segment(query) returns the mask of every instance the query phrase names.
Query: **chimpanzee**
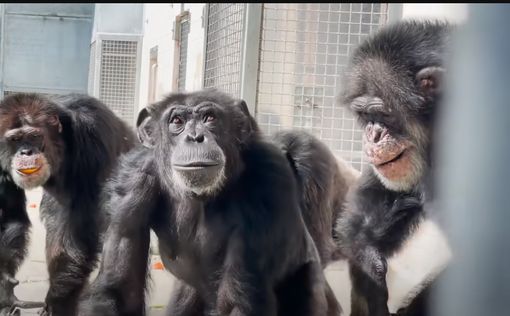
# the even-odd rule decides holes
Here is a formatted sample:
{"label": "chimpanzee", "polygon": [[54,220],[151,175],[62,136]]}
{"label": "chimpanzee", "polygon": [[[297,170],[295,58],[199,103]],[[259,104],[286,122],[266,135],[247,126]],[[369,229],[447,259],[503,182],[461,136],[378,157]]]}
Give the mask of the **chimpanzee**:
{"label": "chimpanzee", "polygon": [[433,209],[432,180],[433,153],[431,148],[433,135],[432,125],[437,107],[443,93],[442,77],[445,70],[444,59],[449,47],[453,26],[445,22],[431,21],[403,21],[386,27],[361,44],[353,54],[346,82],[346,89],[341,98],[344,104],[348,105],[364,129],[364,146],[370,167],[362,173],[362,177],[349,201],[349,210],[339,218],[337,229],[341,251],[349,259],[351,280],[353,285],[351,296],[351,315],[389,315],[386,276],[388,259],[404,249],[403,244],[409,240],[426,219],[438,220],[438,212]]}
{"label": "chimpanzee", "polygon": [[348,191],[359,177],[359,172],[354,169],[341,159],[336,158],[327,146],[313,135],[302,130],[287,130],[278,132],[271,137],[272,141],[283,150],[295,173],[298,184],[301,208],[305,223],[318,249],[323,268],[331,262],[343,258],[339,250],[333,239],[335,233],[333,229],[338,218],[343,212],[345,205],[345,199]]}
{"label": "chimpanzee", "polygon": [[168,308],[168,315],[337,315],[341,312],[337,302],[332,303],[327,297],[328,289],[317,250],[300,213],[297,183],[291,167],[281,149],[263,138],[245,103],[213,88],[191,93],[173,94],[141,111],[138,120],[140,138],[145,147],[134,150],[124,157],[113,181],[109,181],[111,222],[106,235],[99,275],[84,295],[80,304],[79,315],[144,315],[144,293],[147,271],[150,228],[158,235],[160,252],[165,267],[179,279]]}
{"label": "chimpanzee", "polygon": [[6,97],[0,104],[0,163],[3,170],[8,170],[14,182],[20,187],[26,189],[42,186],[44,190],[40,210],[46,229],[46,253],[50,285],[41,314],[70,316],[74,315],[79,294],[90,273],[94,268],[100,247],[101,213],[100,208],[101,188],[121,153],[128,151],[134,144],[136,139],[134,133],[105,105],[95,98],[77,94],[49,98],[36,94],[18,93]]}
{"label": "chimpanzee", "polygon": [[26,256],[29,237],[29,232],[31,224],[26,209],[26,200],[24,191],[13,182],[8,172],[0,169],[0,316],[15,315],[19,315],[17,308],[31,308],[40,306],[40,304],[33,302],[26,302],[18,300],[14,294],[13,288],[19,283],[15,278],[15,275]]}

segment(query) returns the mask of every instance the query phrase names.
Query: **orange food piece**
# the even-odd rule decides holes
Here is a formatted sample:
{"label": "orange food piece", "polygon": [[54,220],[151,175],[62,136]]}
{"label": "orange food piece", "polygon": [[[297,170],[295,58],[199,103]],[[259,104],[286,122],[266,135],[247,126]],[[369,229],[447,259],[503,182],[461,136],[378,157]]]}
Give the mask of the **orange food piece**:
{"label": "orange food piece", "polygon": [[159,262],[155,262],[153,265],[153,269],[156,270],[164,270],[164,266],[161,261],[157,261]]}
{"label": "orange food piece", "polygon": [[20,172],[24,174],[28,174],[26,175],[32,174],[38,171],[41,168],[29,168],[27,169],[19,169]]}
{"label": "orange food piece", "polygon": [[37,204],[35,203],[31,203],[30,205],[29,203],[29,208],[36,208],[37,206]]}

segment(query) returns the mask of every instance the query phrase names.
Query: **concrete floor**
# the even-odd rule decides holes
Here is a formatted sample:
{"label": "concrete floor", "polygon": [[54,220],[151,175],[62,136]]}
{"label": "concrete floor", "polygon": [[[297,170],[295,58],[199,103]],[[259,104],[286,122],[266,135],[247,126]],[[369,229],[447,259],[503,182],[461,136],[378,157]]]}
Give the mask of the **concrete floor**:
{"label": "concrete floor", "polygon": [[[449,257],[449,253],[436,229],[431,226],[424,225],[424,231],[416,241],[408,242],[412,249],[413,258],[395,258],[390,261],[390,270],[388,276],[388,280],[390,291],[390,297],[389,306],[391,311],[396,310],[402,300],[409,291],[437,266],[443,264]],[[41,189],[27,192],[28,210],[33,225],[31,235],[31,242],[28,256],[17,275],[20,284],[15,290],[16,295],[23,300],[43,301],[48,287],[48,278],[44,254],[45,232],[39,217],[39,204],[41,196]],[[148,315],[153,316],[164,315],[164,308],[168,301],[175,280],[167,271],[151,269],[151,280],[149,297],[150,309]],[[350,311],[350,283],[345,262],[337,262],[326,268],[326,276],[344,310],[344,315],[348,315]],[[36,315],[38,310],[24,310],[21,315]],[[152,256],[152,263],[159,261],[157,256]]]}

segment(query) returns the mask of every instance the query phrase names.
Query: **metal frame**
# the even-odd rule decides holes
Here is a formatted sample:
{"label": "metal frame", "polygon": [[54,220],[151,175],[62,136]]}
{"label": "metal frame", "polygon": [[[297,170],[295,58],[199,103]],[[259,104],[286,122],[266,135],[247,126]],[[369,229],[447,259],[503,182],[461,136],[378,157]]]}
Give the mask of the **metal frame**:
{"label": "metal frame", "polygon": [[5,52],[4,47],[4,41],[5,35],[4,37],[5,27],[5,3],[1,3],[3,4],[0,4],[0,20],[1,18],[0,25],[0,78],[0,96],[4,96],[4,56]]}
{"label": "metal frame", "polygon": [[210,2],[204,5],[203,14],[203,18],[202,20],[204,32],[203,48],[203,52],[202,57],[203,55],[202,75],[203,77],[201,81],[201,89],[203,89],[205,85],[206,62],[207,42],[208,26],[209,22],[208,19]]}
{"label": "metal frame", "polygon": [[245,8],[244,19],[242,45],[241,65],[240,84],[241,82],[240,97],[246,102],[251,113],[255,115],[257,100],[258,81],[259,67],[260,45],[262,26],[263,5],[260,3],[248,3]]}
{"label": "metal frame", "polygon": [[176,16],[175,20],[174,35],[175,44],[174,55],[175,55],[174,60],[175,62],[176,60],[174,72],[176,76],[175,77],[175,86],[174,90],[185,91],[186,89],[186,80],[187,74],[186,72],[188,60],[187,56],[186,56],[184,76],[184,86],[179,90],[179,79],[181,71],[181,66],[182,38],[182,26],[183,22],[187,21],[189,25],[187,44],[186,50],[189,50],[189,33],[191,29],[191,15],[189,10],[185,10],[182,4],[180,14]]}

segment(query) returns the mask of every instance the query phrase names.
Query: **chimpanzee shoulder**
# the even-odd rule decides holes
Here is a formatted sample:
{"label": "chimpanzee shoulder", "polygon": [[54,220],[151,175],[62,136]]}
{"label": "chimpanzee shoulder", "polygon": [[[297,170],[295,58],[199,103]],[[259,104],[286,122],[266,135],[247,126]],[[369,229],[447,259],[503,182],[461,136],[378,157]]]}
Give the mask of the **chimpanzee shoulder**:
{"label": "chimpanzee shoulder", "polygon": [[52,99],[61,111],[59,117],[62,123],[64,140],[68,157],[64,161],[67,174],[67,181],[71,181],[74,185],[68,188],[82,189],[77,187],[76,177],[80,177],[80,186],[87,184],[91,187],[97,186],[97,181],[102,181],[107,175],[108,171],[112,168],[120,153],[127,152],[135,141],[134,133],[125,123],[118,119],[115,115],[105,104],[90,96],[79,94],[70,94],[72,95],[59,96]]}

